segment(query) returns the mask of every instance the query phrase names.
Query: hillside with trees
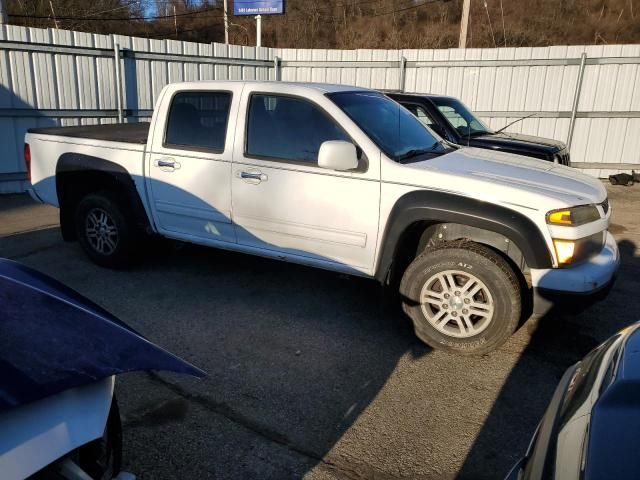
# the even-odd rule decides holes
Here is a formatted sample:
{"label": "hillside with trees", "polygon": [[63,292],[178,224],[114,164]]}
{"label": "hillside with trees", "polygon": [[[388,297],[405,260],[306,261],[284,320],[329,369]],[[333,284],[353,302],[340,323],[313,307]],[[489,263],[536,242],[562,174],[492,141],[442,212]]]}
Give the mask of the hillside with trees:
{"label": "hillside with trees", "polygon": [[[263,45],[274,47],[303,48],[448,48],[457,47],[463,0],[286,0],[286,15],[263,17]],[[467,47],[483,47],[506,46],[513,47],[576,44],[640,43],[640,0],[472,0]],[[29,0],[7,0],[10,23],[38,27],[50,27],[102,33],[117,33],[153,38],[167,38],[203,42],[224,42],[222,0]],[[255,23],[252,17],[236,17],[229,15],[231,44],[255,45]],[[233,0],[228,0],[231,14]]]}

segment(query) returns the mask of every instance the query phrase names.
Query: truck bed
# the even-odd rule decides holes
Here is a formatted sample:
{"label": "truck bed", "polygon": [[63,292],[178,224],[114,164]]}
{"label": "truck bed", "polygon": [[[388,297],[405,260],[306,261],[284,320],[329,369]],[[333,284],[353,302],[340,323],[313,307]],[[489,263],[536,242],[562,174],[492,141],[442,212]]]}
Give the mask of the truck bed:
{"label": "truck bed", "polygon": [[33,128],[28,130],[29,133],[35,134],[60,136],[107,141],[142,144],[146,144],[150,125],[148,122],[139,122],[135,123],[113,124],[80,126],[60,127]]}

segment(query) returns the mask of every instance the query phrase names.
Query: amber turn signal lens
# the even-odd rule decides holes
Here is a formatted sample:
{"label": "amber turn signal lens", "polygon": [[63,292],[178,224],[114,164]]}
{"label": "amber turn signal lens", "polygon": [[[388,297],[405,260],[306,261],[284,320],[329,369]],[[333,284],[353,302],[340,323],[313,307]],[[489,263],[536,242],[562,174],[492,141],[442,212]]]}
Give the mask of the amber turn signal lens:
{"label": "amber turn signal lens", "polygon": [[595,221],[600,219],[600,213],[598,209],[595,205],[584,205],[551,211],[546,214],[547,223],[556,225],[571,226],[578,226]]}
{"label": "amber turn signal lens", "polygon": [[572,223],[571,211],[567,209],[568,210],[560,210],[549,213],[547,219],[549,223],[563,225],[571,225]]}

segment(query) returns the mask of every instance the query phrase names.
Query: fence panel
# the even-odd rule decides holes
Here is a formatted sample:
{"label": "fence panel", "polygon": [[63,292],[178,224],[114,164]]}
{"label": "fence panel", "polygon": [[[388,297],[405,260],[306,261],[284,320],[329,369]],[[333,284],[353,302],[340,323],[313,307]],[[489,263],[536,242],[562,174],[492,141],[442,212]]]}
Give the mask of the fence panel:
{"label": "fence panel", "polygon": [[373,50],[277,49],[151,39],[2,25],[0,29],[0,143],[4,146],[0,164],[0,192],[20,191],[26,188],[22,151],[24,132],[34,126],[91,124],[148,120],[161,89],[170,82],[222,79],[304,81],[336,83],[386,90],[449,95],[461,98],[495,130],[527,115],[535,115],[510,126],[507,131],[542,136],[570,142],[573,165],[590,174],[603,177],[623,170],[640,169],[640,45],[564,46],[517,48],[426,50]]}

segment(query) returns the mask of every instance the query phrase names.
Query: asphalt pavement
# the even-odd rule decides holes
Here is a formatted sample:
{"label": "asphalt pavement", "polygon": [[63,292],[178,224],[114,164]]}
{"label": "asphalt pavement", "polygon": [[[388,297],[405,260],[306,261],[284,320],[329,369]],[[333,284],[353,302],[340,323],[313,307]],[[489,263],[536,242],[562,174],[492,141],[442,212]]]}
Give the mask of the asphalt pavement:
{"label": "asphalt pavement", "polygon": [[417,341],[401,311],[386,306],[376,282],[275,261],[189,245],[156,242],[130,271],[112,271],[95,266],[85,257],[77,243],[62,242],[56,209],[34,203],[25,195],[0,195],[0,256],[15,259],[48,274],[96,301],[152,340],[209,372],[203,380],[162,373],[131,373],[118,377],[116,391],[124,423],[124,467],[142,479],[289,479],[391,479],[502,478],[522,454],[564,370],[613,333],[640,318],[640,186],[608,188],[613,211],[612,231],[619,242],[623,261],[617,283],[607,299],[574,316],[553,312],[538,321],[528,320],[501,349],[481,357],[461,357],[432,350]]}

